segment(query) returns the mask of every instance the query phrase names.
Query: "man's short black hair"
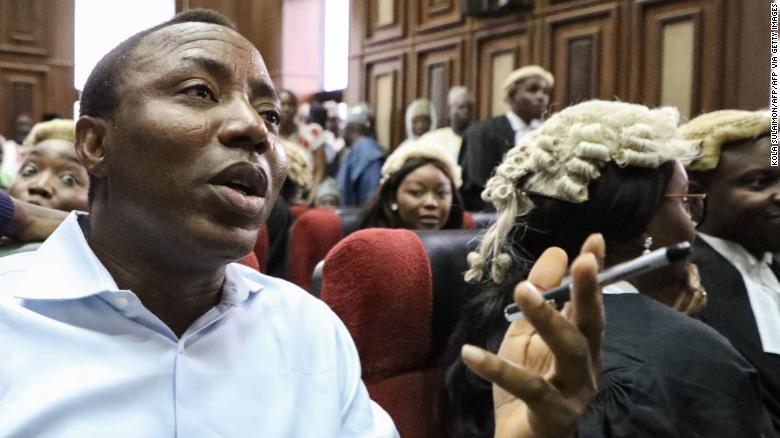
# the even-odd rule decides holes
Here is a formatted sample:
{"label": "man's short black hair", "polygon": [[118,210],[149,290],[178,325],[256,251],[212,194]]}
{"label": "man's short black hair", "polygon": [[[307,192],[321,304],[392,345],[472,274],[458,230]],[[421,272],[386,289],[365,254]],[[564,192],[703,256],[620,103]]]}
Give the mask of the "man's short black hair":
{"label": "man's short black hair", "polygon": [[86,115],[98,117],[111,117],[118,107],[120,101],[118,92],[118,88],[121,83],[123,74],[134,51],[144,36],[166,27],[180,23],[195,22],[215,24],[236,30],[235,24],[222,15],[212,10],[202,9],[195,9],[178,14],[174,18],[155,26],[137,33],[121,43],[104,56],[97,64],[90,74],[86,82],[80,98],[80,115]]}

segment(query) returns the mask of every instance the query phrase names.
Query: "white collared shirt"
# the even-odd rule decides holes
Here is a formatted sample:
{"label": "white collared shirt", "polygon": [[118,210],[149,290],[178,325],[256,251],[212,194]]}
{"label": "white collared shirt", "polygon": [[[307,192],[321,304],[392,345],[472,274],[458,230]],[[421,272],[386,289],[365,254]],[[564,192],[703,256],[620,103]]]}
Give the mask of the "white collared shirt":
{"label": "white collared shirt", "polygon": [[38,250],[0,259],[0,345],[4,354],[0,363],[0,436],[71,437],[99,436],[122,437],[396,437],[397,433],[387,413],[370,400],[360,376],[360,364],[353,341],[337,316],[322,302],[293,285],[236,264],[227,265],[221,302],[194,322],[180,338],[147,309],[131,290],[119,290],[113,278],[89,247],[73,212]]}
{"label": "white collared shirt", "polygon": [[602,294],[636,294],[640,293],[638,289],[633,285],[626,280],[613,283],[606,286],[602,287]]}
{"label": "white collared shirt", "polygon": [[764,352],[769,353],[780,354],[780,283],[770,268],[772,261],[772,253],[765,253],[761,260],[757,259],[740,244],[699,232],[698,236],[700,237],[734,266],[740,274],[746,289]]}
{"label": "white collared shirt", "polygon": [[530,122],[530,124],[526,124],[520,117],[510,110],[505,115],[515,133],[515,142],[513,146],[519,144],[521,139],[526,135],[532,131],[536,129],[542,125],[542,121],[538,119],[535,119]]}

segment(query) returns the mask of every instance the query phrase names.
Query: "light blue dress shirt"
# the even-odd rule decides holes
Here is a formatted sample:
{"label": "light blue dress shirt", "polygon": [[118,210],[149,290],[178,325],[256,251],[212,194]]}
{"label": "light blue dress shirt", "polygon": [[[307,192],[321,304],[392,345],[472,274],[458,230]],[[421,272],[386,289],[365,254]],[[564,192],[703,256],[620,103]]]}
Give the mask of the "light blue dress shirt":
{"label": "light blue dress shirt", "polygon": [[90,249],[73,212],[37,251],[0,258],[0,436],[7,437],[307,437],[397,437],[397,432],[387,413],[371,401],[360,377],[360,365],[355,346],[344,325],[326,305],[290,283],[264,275],[238,264],[228,265],[220,304],[196,320],[180,339],[139,301],[132,291],[119,289],[112,277]]}

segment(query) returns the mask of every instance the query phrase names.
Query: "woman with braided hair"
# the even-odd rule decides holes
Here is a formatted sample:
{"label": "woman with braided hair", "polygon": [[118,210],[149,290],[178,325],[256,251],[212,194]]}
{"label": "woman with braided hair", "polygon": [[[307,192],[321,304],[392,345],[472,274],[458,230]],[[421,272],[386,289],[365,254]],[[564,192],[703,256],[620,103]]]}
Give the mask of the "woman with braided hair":
{"label": "woman with braided hair", "polygon": [[[514,398],[499,390],[491,391],[490,385],[468,369],[458,352],[463,344],[472,344],[510,358],[506,343],[513,329],[503,316],[503,308],[512,302],[513,285],[527,277],[529,268],[548,246],[557,246],[558,257],[573,259],[588,234],[601,233],[606,244],[605,268],[635,258],[643,251],[694,239],[694,224],[688,214],[687,178],[680,161],[695,155],[690,145],[676,137],[678,114],[673,108],[650,109],[640,105],[616,102],[589,101],[565,109],[554,115],[507,153],[482,192],[483,199],[496,207],[498,220],[482,237],[478,250],[470,254],[466,281],[481,284],[481,291],[468,305],[452,337],[440,407],[441,418],[449,437],[485,437],[494,435],[493,413],[501,410]],[[755,371],[721,335],[672,307],[694,314],[706,301],[694,265],[677,264],[603,288],[606,323],[601,353],[602,364],[598,391],[577,425],[576,436],[600,437],[759,436],[763,432],[771,434],[755,383]],[[538,334],[524,332],[525,348],[517,349],[518,339],[511,340],[518,364],[555,380],[554,360],[524,361],[524,356],[539,346]]]}

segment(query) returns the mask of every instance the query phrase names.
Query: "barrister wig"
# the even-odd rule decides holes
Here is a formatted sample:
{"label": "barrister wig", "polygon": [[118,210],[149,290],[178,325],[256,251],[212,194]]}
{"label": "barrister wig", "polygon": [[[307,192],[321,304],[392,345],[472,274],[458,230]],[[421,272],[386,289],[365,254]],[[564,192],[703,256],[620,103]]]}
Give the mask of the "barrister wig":
{"label": "barrister wig", "polygon": [[536,76],[539,76],[545,79],[551,87],[554,85],[554,78],[552,74],[541,66],[535,65],[530,65],[519,68],[508,75],[503,84],[504,96],[508,98],[514,91],[517,83],[525,79]]}
{"label": "barrister wig", "polygon": [[770,116],[769,111],[720,110],[701,115],[680,127],[679,132],[682,137],[692,142],[698,147],[699,151],[696,158],[687,164],[686,168],[695,171],[708,171],[716,168],[718,164],[722,146],[743,140],[753,139],[770,134]]}

